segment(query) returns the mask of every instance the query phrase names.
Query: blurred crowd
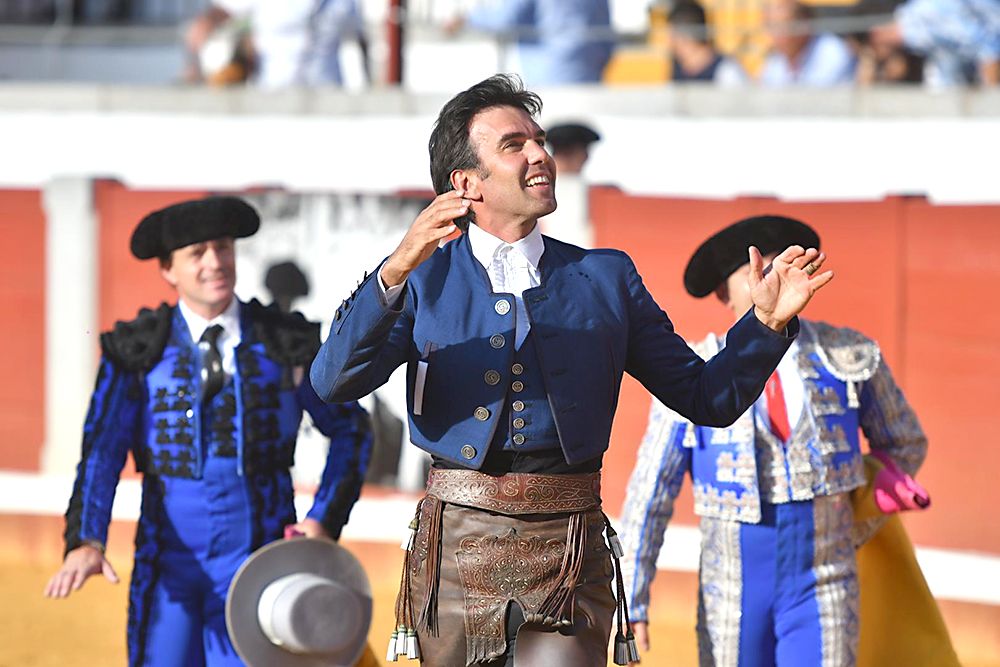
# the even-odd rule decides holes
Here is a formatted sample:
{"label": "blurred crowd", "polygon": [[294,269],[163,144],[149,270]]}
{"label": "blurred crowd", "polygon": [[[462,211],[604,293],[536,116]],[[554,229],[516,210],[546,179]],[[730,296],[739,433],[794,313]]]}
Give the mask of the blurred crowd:
{"label": "blurred crowd", "polygon": [[[861,0],[824,4],[824,0],[746,0],[735,13],[731,4],[713,0],[651,0],[645,34],[629,34],[615,30],[613,0],[454,0],[450,16],[429,28],[437,40],[459,40],[461,35],[488,36],[516,53],[516,68],[529,86],[613,82],[623,68],[624,53],[643,46],[662,61],[662,80],[712,82],[721,86],[758,85],[768,87],[888,83],[926,84],[933,87],[961,85],[994,86],[1000,81],[1000,0]],[[370,72],[367,37],[387,29],[386,15],[402,17],[399,25],[414,21],[403,0],[385,0],[380,18],[366,17],[377,0],[7,0],[0,4],[0,24],[142,25],[178,25],[188,57],[183,77],[185,81],[225,85],[248,83],[273,88],[295,85],[342,85],[341,51],[345,42],[359,46],[367,82],[382,82]]]}

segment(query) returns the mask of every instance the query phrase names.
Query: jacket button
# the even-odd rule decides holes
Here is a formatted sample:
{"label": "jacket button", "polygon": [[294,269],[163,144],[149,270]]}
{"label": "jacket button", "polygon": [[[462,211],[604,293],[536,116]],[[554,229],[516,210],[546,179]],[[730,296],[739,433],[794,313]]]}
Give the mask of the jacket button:
{"label": "jacket button", "polygon": [[511,308],[510,303],[507,299],[499,299],[495,304],[495,310],[497,314],[501,315],[505,315],[509,312]]}
{"label": "jacket button", "polygon": [[513,427],[519,429],[524,428],[524,427],[526,423],[524,419],[522,418],[515,418],[513,421]]}
{"label": "jacket button", "polygon": [[502,348],[505,344],[505,339],[503,335],[499,334],[496,334],[490,337],[490,344],[494,349],[498,349]]}
{"label": "jacket button", "polygon": [[194,414],[194,413],[193,409],[188,409],[185,413],[186,417],[191,418],[193,418]]}
{"label": "jacket button", "polygon": [[466,444],[461,449],[461,455],[466,459],[471,459],[475,458],[477,452],[475,448],[470,445]]}
{"label": "jacket button", "polygon": [[515,392],[521,392],[524,388],[524,384],[520,381],[514,381],[511,386],[512,390]]}
{"label": "jacket button", "polygon": [[525,410],[525,402],[518,400],[512,403],[512,407],[514,411],[519,412]]}
{"label": "jacket button", "polygon": [[513,436],[512,440],[515,445],[520,445],[524,444],[525,440],[525,435],[518,433]]}
{"label": "jacket button", "polygon": [[512,374],[520,376],[524,371],[524,366],[519,363],[515,363],[512,367]]}
{"label": "jacket button", "polygon": [[490,416],[490,412],[487,408],[483,407],[477,407],[474,411],[474,416],[476,420],[481,421],[486,421]]}
{"label": "jacket button", "polygon": [[501,380],[501,376],[499,372],[495,370],[488,370],[484,375],[484,380],[488,385],[493,386],[497,385]]}

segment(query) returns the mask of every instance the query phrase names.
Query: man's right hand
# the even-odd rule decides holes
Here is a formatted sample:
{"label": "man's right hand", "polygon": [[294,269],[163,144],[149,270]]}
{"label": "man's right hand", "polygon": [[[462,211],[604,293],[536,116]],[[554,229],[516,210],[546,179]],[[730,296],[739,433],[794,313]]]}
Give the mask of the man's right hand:
{"label": "man's right hand", "polygon": [[638,646],[642,652],[648,652],[650,649],[650,644],[648,630],[648,622],[640,621],[631,623],[634,636]]}
{"label": "man's right hand", "polygon": [[452,234],[457,229],[454,220],[468,214],[469,201],[463,198],[464,192],[453,190],[438,196],[420,214],[411,226],[395,251],[391,254],[382,267],[380,275],[385,287],[389,288],[402,284],[410,273],[431,256],[438,247],[441,240]]}
{"label": "man's right hand", "polygon": [[84,545],[72,550],[68,553],[61,568],[50,580],[45,588],[44,595],[51,598],[65,598],[72,592],[79,590],[90,575],[103,574],[111,582],[117,584],[119,579],[114,569],[101,550],[91,545]]}

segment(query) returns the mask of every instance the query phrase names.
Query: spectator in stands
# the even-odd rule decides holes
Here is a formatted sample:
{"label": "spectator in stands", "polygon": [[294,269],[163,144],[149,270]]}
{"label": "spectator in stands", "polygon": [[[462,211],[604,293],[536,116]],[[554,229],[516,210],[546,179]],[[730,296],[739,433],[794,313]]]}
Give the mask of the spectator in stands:
{"label": "spectator in stands", "polygon": [[886,47],[904,46],[926,56],[925,79],[930,86],[947,86],[976,83],[992,86],[1000,84],[1000,0],[909,0],[897,8],[893,22],[873,28],[870,34],[873,43]]}
{"label": "spectator in stands", "polygon": [[600,140],[600,135],[590,127],[584,124],[576,123],[566,123],[550,126],[546,134],[546,142],[549,146],[553,158],[556,164],[558,176],[581,173],[589,157],[589,149],[590,145]]}
{"label": "spectator in stands", "polygon": [[467,14],[450,21],[444,25],[445,32],[454,33],[463,28],[516,37],[521,73],[528,85],[537,86],[600,82],[605,67],[610,59],[613,48],[608,0],[484,0]]}
{"label": "spectator in stands", "polygon": [[794,0],[769,0],[765,7],[765,22],[773,43],[760,75],[760,83],[766,86],[779,87],[794,85],[820,87],[851,83],[854,79],[856,60],[847,44],[837,36],[829,33],[814,34],[810,23],[813,18],[813,9]]}
{"label": "spectator in stands", "polygon": [[[270,89],[298,86],[343,85],[343,78],[339,51],[343,42],[356,39],[361,47],[363,60],[367,61],[367,45],[363,33],[360,12],[356,0],[212,0],[210,7],[194,20],[188,31],[186,44],[193,54],[200,53],[212,35],[231,22],[249,22],[256,54],[257,68],[253,81],[262,87]],[[187,78],[195,80],[204,77],[204,72],[190,71]],[[234,42],[233,53],[237,50]]]}
{"label": "spectator in stands", "polygon": [[692,0],[682,0],[673,6],[668,16],[670,31],[670,48],[672,60],[671,79],[676,82],[687,82],[692,81],[713,82],[723,86],[731,86],[745,83],[747,79],[745,72],[737,62],[717,52],[710,38],[704,9],[697,3]]}
{"label": "spectator in stands", "polygon": [[923,82],[924,57],[904,47],[872,42],[869,38],[868,32],[846,36],[846,41],[855,53],[857,59],[856,82],[863,86],[888,83],[918,84]]}

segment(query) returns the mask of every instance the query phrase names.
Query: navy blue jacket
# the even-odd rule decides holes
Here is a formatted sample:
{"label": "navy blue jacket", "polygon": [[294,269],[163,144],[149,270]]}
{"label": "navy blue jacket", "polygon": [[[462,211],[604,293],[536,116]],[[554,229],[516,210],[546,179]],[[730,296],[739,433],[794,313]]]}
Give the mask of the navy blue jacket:
{"label": "navy blue jacket", "polygon": [[[541,285],[523,292],[551,409],[566,462],[573,464],[595,458],[607,449],[624,371],[631,374],[662,402],[699,425],[726,426],[732,423],[754,402],[797,331],[797,319],[789,328],[790,337],[771,331],[750,312],[728,332],[730,344],[707,364],[674,331],[670,320],[651,298],[629,256],[617,250],[585,250],[544,236],[545,250],[540,264]],[[513,304],[512,294],[493,293],[487,274],[472,254],[466,234],[437,251],[408,277],[404,296],[393,310],[383,305],[375,270],[336,311],[330,333],[313,363],[310,377],[319,396],[328,401],[356,400],[383,384],[397,366],[406,362],[411,441],[426,451],[466,467],[480,468],[496,428],[511,379],[516,308],[495,307],[501,299]],[[413,412],[418,367],[423,366],[422,397],[420,415]],[[492,386],[483,378],[489,369],[500,371],[502,381]],[[487,408],[491,417],[482,421],[473,416],[479,406]],[[471,445],[477,454],[470,459],[461,455],[464,445]]]}

